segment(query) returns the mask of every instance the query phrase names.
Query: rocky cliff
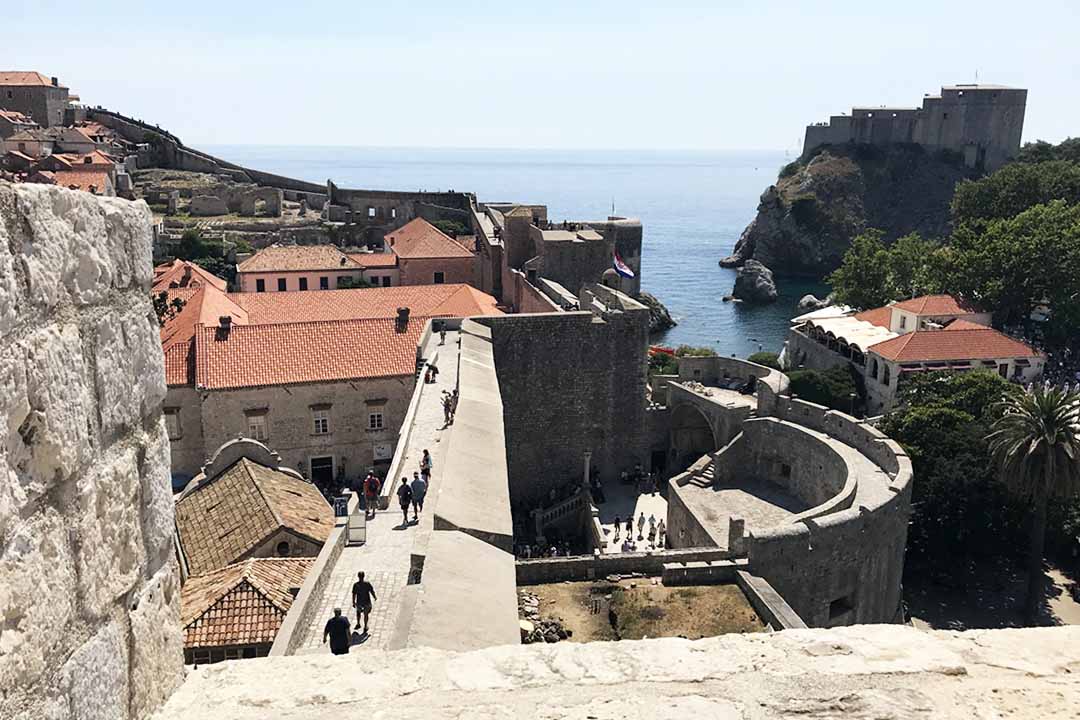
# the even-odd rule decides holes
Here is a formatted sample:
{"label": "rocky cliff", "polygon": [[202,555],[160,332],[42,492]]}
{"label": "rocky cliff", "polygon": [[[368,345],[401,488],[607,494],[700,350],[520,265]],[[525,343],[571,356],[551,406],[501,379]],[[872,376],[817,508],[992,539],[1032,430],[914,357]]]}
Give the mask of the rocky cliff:
{"label": "rocky cliff", "polygon": [[947,233],[950,201],[957,181],[974,176],[957,158],[944,154],[932,154],[913,144],[885,148],[852,145],[820,148],[809,158],[785,166],[777,183],[767,188],[760,198],[757,214],[738,241],[733,255],[720,261],[721,266],[739,266],[752,257],[779,275],[821,278],[838,266],[853,237],[870,227],[883,230],[888,241],[916,231],[927,237],[938,237]]}
{"label": "rocky cliff", "polygon": [[157,321],[150,303],[151,259],[151,213],[145,204],[42,185],[0,184],[0,719],[135,719],[147,717],[181,681],[183,671],[178,579],[172,546],[173,506],[169,476],[169,445],[160,409],[166,390]]}

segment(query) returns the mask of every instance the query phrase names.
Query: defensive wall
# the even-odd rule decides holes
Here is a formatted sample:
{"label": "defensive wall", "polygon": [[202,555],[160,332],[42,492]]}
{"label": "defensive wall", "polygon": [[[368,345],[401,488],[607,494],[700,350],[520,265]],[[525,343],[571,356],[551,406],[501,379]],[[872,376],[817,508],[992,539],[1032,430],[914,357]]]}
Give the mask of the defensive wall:
{"label": "defensive wall", "polygon": [[804,157],[821,145],[866,144],[882,146],[897,143],[915,143],[931,151],[945,150],[961,153],[966,165],[992,171],[1015,157],[1019,151],[1026,105],[1027,90],[990,85],[959,85],[942,88],[939,96],[925,96],[921,108],[854,107],[849,115],[833,115],[828,123],[807,125],[803,149]]}
{"label": "defensive wall", "polygon": [[[899,445],[865,422],[789,396],[785,375],[735,358],[701,358],[685,364],[680,360],[680,373],[710,385],[731,377],[757,377],[755,410],[748,415],[744,407],[725,403],[723,395],[711,396],[689,390],[688,383],[670,383],[668,399],[673,419],[680,412],[697,412],[717,434],[720,450],[708,453],[669,483],[668,538],[679,547],[716,546],[748,559],[750,571],[768,580],[807,624],[816,627],[869,622],[893,622],[901,620],[901,580],[909,514],[912,476],[910,462]],[[714,492],[717,487],[735,487],[748,482],[765,483],[793,501],[784,520],[755,525],[739,517],[718,517]],[[740,426],[737,434],[720,436],[736,422]]]}
{"label": "defensive wall", "polygon": [[0,183],[0,427],[0,637],[0,718],[145,718],[183,679],[182,634],[179,621],[179,578],[172,550],[174,508],[169,478],[169,444],[161,411],[165,391],[164,368],[156,317],[148,298],[152,280],[150,215],[147,205],[44,185]]}

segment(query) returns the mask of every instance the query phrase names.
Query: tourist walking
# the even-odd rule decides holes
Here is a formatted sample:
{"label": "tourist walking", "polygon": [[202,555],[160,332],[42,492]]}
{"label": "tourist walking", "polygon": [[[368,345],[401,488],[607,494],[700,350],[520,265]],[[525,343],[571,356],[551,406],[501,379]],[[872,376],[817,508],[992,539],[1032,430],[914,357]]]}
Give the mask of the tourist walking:
{"label": "tourist walking", "polygon": [[614,529],[615,527],[614,536],[615,542],[620,538],[621,530],[621,519],[619,515],[616,515],[614,519]]}
{"label": "tourist walking", "polygon": [[323,644],[327,644],[328,638],[332,654],[337,655],[349,653],[351,634],[350,624],[347,618],[343,617],[341,608],[337,606],[334,610],[334,616],[328,620],[324,629]]}
{"label": "tourist walking", "polygon": [[440,346],[445,344],[446,335],[446,331],[445,328],[441,328],[439,332],[440,336],[440,342],[439,344]]}
{"label": "tourist walking", "polygon": [[433,465],[431,456],[428,450],[424,448],[420,464],[420,471],[422,476],[429,479]]}
{"label": "tourist walking", "polygon": [[412,501],[414,516],[414,521],[418,519],[418,515],[423,509],[424,500],[428,487],[426,476],[420,475],[414,478],[411,489],[412,491]]}
{"label": "tourist walking", "polygon": [[666,546],[665,538],[666,532],[666,527],[665,523],[663,519],[661,519],[658,524],[658,546],[662,548]]}
{"label": "tourist walking", "polygon": [[452,392],[451,401],[450,418],[452,423],[454,419],[458,405],[459,397],[459,391],[456,387]]}
{"label": "tourist walking", "polygon": [[379,493],[381,489],[381,480],[370,471],[365,479],[363,488],[365,500],[365,518],[374,517],[378,504]]}
{"label": "tourist walking", "polygon": [[397,492],[400,506],[403,513],[403,526],[408,526],[408,511],[412,501],[412,492],[407,478],[403,477]]}
{"label": "tourist walking", "polygon": [[442,398],[442,402],[444,413],[444,427],[448,427],[452,423],[451,397],[450,393],[446,391],[443,391]]}
{"label": "tourist walking", "polygon": [[356,610],[356,627],[361,627],[361,616],[363,621],[363,634],[368,634],[368,623],[369,615],[372,609],[373,601],[378,598],[371,583],[365,580],[365,574],[362,570],[358,574],[358,580],[354,584],[352,588],[352,602],[353,606]]}
{"label": "tourist walking", "polygon": [[637,539],[641,541],[644,537],[643,532],[646,521],[645,517],[643,512],[641,512],[638,518],[637,524],[638,530],[638,534]]}
{"label": "tourist walking", "polygon": [[429,367],[432,374],[432,378],[431,382],[433,383],[437,382],[437,378],[439,371],[438,367],[433,363],[429,363]]}
{"label": "tourist walking", "polygon": [[633,516],[632,511],[630,515],[627,519],[625,527],[626,531],[628,537],[632,536],[633,532]]}
{"label": "tourist walking", "polygon": [[649,530],[648,537],[651,542],[655,538],[657,530],[655,515],[651,514],[648,519]]}

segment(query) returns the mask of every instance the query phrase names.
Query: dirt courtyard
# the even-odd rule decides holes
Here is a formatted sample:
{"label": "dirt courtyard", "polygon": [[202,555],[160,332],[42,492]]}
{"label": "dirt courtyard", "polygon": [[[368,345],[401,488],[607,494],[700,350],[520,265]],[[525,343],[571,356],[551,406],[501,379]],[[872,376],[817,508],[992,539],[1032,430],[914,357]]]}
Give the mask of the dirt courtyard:
{"label": "dirt courtyard", "polygon": [[522,587],[518,591],[538,596],[541,617],[561,619],[564,628],[572,631],[571,642],[666,637],[682,637],[696,639],[730,633],[759,632],[764,630],[764,624],[736,585],[721,585],[666,587],[660,584],[658,578],[633,578],[616,582],[602,581],[566,582]]}

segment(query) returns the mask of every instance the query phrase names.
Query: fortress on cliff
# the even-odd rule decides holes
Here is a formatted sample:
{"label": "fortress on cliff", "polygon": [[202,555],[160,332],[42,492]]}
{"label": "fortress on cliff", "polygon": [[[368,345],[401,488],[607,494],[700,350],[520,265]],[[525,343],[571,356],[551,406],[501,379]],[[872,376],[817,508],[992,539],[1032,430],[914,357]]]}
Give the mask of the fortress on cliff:
{"label": "fortress on cliff", "polygon": [[949,151],[961,154],[966,166],[992,171],[1016,156],[1019,152],[1028,90],[997,85],[979,84],[962,84],[942,87],[939,95],[926,95],[920,108],[855,106],[849,115],[834,115],[825,123],[818,123],[807,126],[803,148],[803,158],[820,146],[852,143],[882,146],[897,143],[914,143],[933,151]]}

